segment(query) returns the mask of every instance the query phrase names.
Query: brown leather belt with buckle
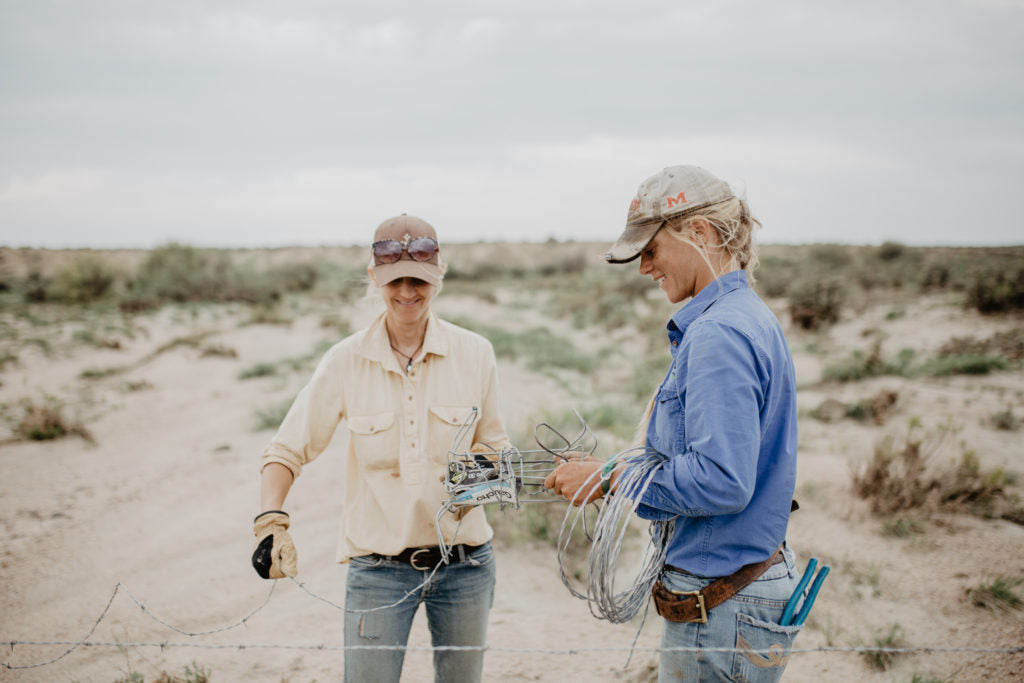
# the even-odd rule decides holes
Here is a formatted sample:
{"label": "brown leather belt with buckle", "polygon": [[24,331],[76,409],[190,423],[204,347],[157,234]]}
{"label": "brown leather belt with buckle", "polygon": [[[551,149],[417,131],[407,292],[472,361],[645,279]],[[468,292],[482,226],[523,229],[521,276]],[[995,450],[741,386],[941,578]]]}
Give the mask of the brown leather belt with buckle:
{"label": "brown leather belt with buckle", "polygon": [[659,577],[652,590],[652,593],[658,614],[667,620],[679,623],[707,623],[707,615],[708,611],[728,600],[759,577],[770,567],[784,560],[781,547],[763,562],[746,565],[730,576],[720,577],[699,591],[674,591],[666,588]]}
{"label": "brown leather belt with buckle", "polygon": [[[420,571],[432,570],[442,561],[444,556],[438,545],[429,547],[407,548],[396,555],[385,555],[375,554],[375,556],[391,561],[396,561],[408,564],[413,568]],[[448,563],[458,563],[463,561],[474,551],[481,547],[462,544],[451,546],[451,551],[448,557]]]}

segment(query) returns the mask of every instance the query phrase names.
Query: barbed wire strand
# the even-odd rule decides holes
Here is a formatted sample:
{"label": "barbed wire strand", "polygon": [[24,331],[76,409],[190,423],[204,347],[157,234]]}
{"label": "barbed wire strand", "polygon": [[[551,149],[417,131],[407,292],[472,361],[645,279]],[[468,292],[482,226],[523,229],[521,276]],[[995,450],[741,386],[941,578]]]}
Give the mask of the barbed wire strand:
{"label": "barbed wire strand", "polygon": [[[21,670],[41,667],[56,663],[81,647],[110,647],[119,649],[141,647],[215,649],[271,649],[337,651],[355,650],[468,651],[570,655],[594,652],[629,652],[626,667],[635,652],[737,652],[766,655],[776,650],[727,647],[717,648],[662,648],[638,647],[637,643],[648,614],[650,589],[664,560],[665,547],[672,530],[671,523],[651,523],[651,536],[639,574],[626,590],[614,591],[616,566],[628,522],[659,464],[656,454],[631,448],[617,455],[617,459],[630,462],[631,467],[620,475],[616,489],[630,495],[610,496],[601,505],[588,558],[590,569],[586,594],[577,591],[565,569],[566,551],[573,531],[581,520],[587,537],[586,506],[569,507],[559,535],[558,557],[562,581],[574,596],[586,600],[593,615],[617,623],[629,621],[644,607],[643,618],[630,647],[520,648],[481,646],[460,646],[356,645],[350,646],[265,644],[259,643],[219,644],[172,642],[110,642],[89,640],[108,613],[118,593],[122,591],[149,617],[166,628],[189,637],[205,636],[228,631],[243,625],[269,604],[278,582],[274,581],[263,602],[241,619],[222,627],[203,631],[191,631],[177,627],[153,612],[121,582],[116,583],[106,604],[87,633],[80,640],[0,640],[8,645],[13,653],[15,646],[67,646],[66,650],[51,659],[28,665],[14,665],[9,662],[0,663],[0,667],[10,670]],[[883,653],[1024,653],[1024,646],[979,648],[973,647],[914,646],[910,647],[825,647],[788,649],[789,654],[825,652]],[[314,592],[292,576],[290,580],[309,596],[343,612],[363,613],[396,607],[428,583],[445,562],[436,565],[420,584],[394,603],[365,610],[351,610]],[[568,450],[575,446],[588,431],[581,417],[584,427],[579,437],[571,441],[562,437],[569,445]],[[446,504],[439,510],[437,522],[448,509]],[[522,469],[522,452],[516,452]],[[601,483],[596,479],[589,491]],[[454,536],[462,525],[459,519]],[[449,545],[445,558],[452,551]]]}
{"label": "barbed wire strand", "polygon": [[[106,604],[87,633],[80,640],[36,640],[0,639],[0,643],[8,644],[13,654],[15,646],[67,646],[66,650],[51,659],[27,665],[15,665],[7,661],[0,664],[6,670],[20,670],[43,667],[57,662],[82,647],[135,648],[139,647],[184,648],[219,650],[270,649],[336,651],[376,649],[415,651],[473,651],[562,655],[571,655],[592,652],[629,652],[631,657],[634,652],[736,652],[767,655],[774,651],[728,647],[718,648],[665,648],[637,647],[635,637],[631,647],[576,647],[560,649],[548,648],[518,648],[490,646],[410,646],[406,645],[384,646],[369,645],[335,646],[320,644],[283,644],[251,643],[217,644],[162,641],[114,642],[88,640],[108,613],[118,593],[122,591],[151,619],[180,634],[195,637],[226,631],[243,625],[270,602],[276,586],[275,582],[262,603],[244,617],[227,626],[206,631],[190,631],[173,625],[161,618],[133,595],[122,583],[117,582]],[[1024,653],[1024,645],[1001,647],[915,646],[894,648],[888,647],[836,647],[792,648],[787,653],[794,654],[842,652],[863,653],[964,653],[1009,654]],[[340,610],[347,611],[344,607],[316,594],[297,581],[292,579],[307,594]]]}
{"label": "barbed wire strand", "polygon": [[[293,650],[310,650],[340,652],[362,650],[381,651],[433,652],[469,651],[557,655],[572,655],[594,653],[620,653],[634,650],[647,653],[739,653],[765,655],[778,654],[778,649],[764,648],[708,647],[592,646],[561,648],[516,647],[487,645],[467,646],[445,645],[356,645],[241,643],[218,644],[163,641],[142,641],[136,642],[114,641],[36,641],[0,640],[0,643],[10,645],[46,646],[76,644],[81,647],[100,647],[121,649],[142,647],[221,650],[270,649]],[[916,646],[894,647],[854,646],[821,646],[806,648],[792,648],[785,650],[788,655],[823,653],[851,653],[858,654],[875,653],[898,654],[1024,654],[1024,646],[986,647],[962,646]],[[15,666],[4,662],[3,666],[9,669],[24,669],[30,666]]]}
{"label": "barbed wire strand", "polygon": [[[203,631],[188,631],[175,626],[158,616],[132,594],[130,590],[121,582],[117,582],[114,587],[111,596],[88,632],[79,641],[50,641],[51,644],[59,644],[72,645],[69,649],[50,660],[30,665],[13,667],[3,662],[2,667],[9,669],[22,669],[35,668],[52,664],[67,656],[80,647],[87,646],[88,639],[95,631],[106,616],[118,593],[122,591],[140,608],[142,612],[158,623],[180,634],[192,637],[212,634],[222,632],[236,628],[245,624],[247,620],[264,608],[269,603],[278,583],[273,583],[265,598],[261,604],[244,617],[224,627]],[[12,650],[16,644],[37,644],[32,641],[1,641],[9,643]]]}
{"label": "barbed wire strand", "polygon": [[253,616],[264,608],[271,600],[277,585],[276,580],[271,586],[263,602],[244,617],[228,625],[218,628],[202,631],[188,631],[177,627],[156,615],[148,607],[132,594],[130,590],[119,581],[115,586],[115,595],[118,590],[123,590],[128,597],[139,606],[143,613],[162,625],[180,634],[192,637],[214,634],[234,629],[244,625]]}

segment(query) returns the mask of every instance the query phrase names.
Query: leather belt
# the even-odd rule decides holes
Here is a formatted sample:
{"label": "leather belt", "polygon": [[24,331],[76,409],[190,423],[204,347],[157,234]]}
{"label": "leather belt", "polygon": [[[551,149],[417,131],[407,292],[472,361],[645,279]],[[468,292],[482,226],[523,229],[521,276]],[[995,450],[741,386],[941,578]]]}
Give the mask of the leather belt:
{"label": "leather belt", "polygon": [[781,547],[763,562],[746,565],[731,575],[719,578],[698,591],[674,591],[665,587],[660,578],[655,583],[652,592],[658,614],[667,620],[679,623],[707,623],[707,615],[708,611],[728,600],[759,577],[770,567],[784,560]]}
{"label": "leather belt", "polygon": [[[396,555],[386,555],[374,554],[375,556],[391,561],[406,563],[416,570],[423,571],[432,570],[443,561],[444,555],[438,545],[429,547],[407,548]],[[458,563],[463,561],[474,551],[481,547],[462,544],[453,545],[447,559],[449,563]]]}

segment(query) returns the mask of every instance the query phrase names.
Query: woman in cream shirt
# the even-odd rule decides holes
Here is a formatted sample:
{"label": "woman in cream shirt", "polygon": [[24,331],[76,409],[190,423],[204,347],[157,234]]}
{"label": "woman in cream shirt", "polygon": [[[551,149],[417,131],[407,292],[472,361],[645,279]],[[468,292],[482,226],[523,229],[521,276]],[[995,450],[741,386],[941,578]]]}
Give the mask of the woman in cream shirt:
{"label": "woman in cream shirt", "polygon": [[[345,466],[343,506],[337,561],[349,564],[346,595],[345,646],[404,646],[418,605],[425,604],[433,646],[485,646],[488,615],[493,599],[495,569],[490,540],[493,534],[481,507],[472,508],[459,520],[455,514],[443,514],[439,528],[447,545],[454,546],[445,565],[437,545],[436,515],[447,495],[442,481],[454,435],[475,409],[477,417],[467,443],[492,449],[510,445],[499,413],[496,365],[492,344],[480,336],[442,320],[431,312],[430,302],[440,288],[444,269],[434,228],[421,219],[403,214],[382,223],[375,232],[369,275],[384,299],[385,311],[371,325],[331,347],[296,400],[262,456],[261,513],[254,522],[257,544],[252,563],[261,577],[273,579],[296,575],[295,549],[288,534],[289,516],[281,509],[294,478],[326,448],[343,418],[350,434]],[[399,681],[405,650],[346,649],[345,678],[352,681]],[[483,649],[434,652],[436,681],[479,680],[482,672]]]}

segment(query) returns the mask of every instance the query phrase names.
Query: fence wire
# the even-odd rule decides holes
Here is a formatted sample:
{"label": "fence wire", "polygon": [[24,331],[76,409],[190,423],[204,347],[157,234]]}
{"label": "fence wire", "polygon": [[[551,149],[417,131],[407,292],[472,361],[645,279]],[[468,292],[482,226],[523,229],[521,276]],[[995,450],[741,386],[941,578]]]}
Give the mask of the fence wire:
{"label": "fence wire", "polygon": [[[636,646],[547,648],[494,646],[490,645],[470,646],[351,645],[251,643],[216,644],[173,641],[148,641],[126,642],[93,641],[89,639],[107,615],[117,595],[122,592],[150,618],[174,632],[191,637],[199,637],[227,631],[241,626],[269,604],[278,582],[273,582],[264,600],[255,608],[237,621],[218,628],[200,631],[192,631],[175,626],[157,615],[120,583],[114,586],[111,596],[86,634],[77,640],[38,640],[0,639],[0,643],[8,646],[12,655],[16,646],[40,647],[57,646],[67,648],[55,657],[31,664],[17,665],[5,660],[0,666],[8,670],[22,670],[42,667],[56,663],[80,648],[112,648],[121,650],[131,648],[226,650],[284,650],[342,652],[350,650],[402,650],[410,652],[473,651],[497,653],[532,654],[567,656],[604,652],[652,653],[671,652],[741,652],[747,654],[770,655],[776,650],[728,647],[670,648]],[[1000,647],[922,646],[894,647],[844,647],[828,646],[789,649],[787,654],[828,653],[941,654],[951,653],[1024,654],[1024,644]],[[340,610],[345,608],[313,592],[304,585],[292,579],[306,594]]]}

